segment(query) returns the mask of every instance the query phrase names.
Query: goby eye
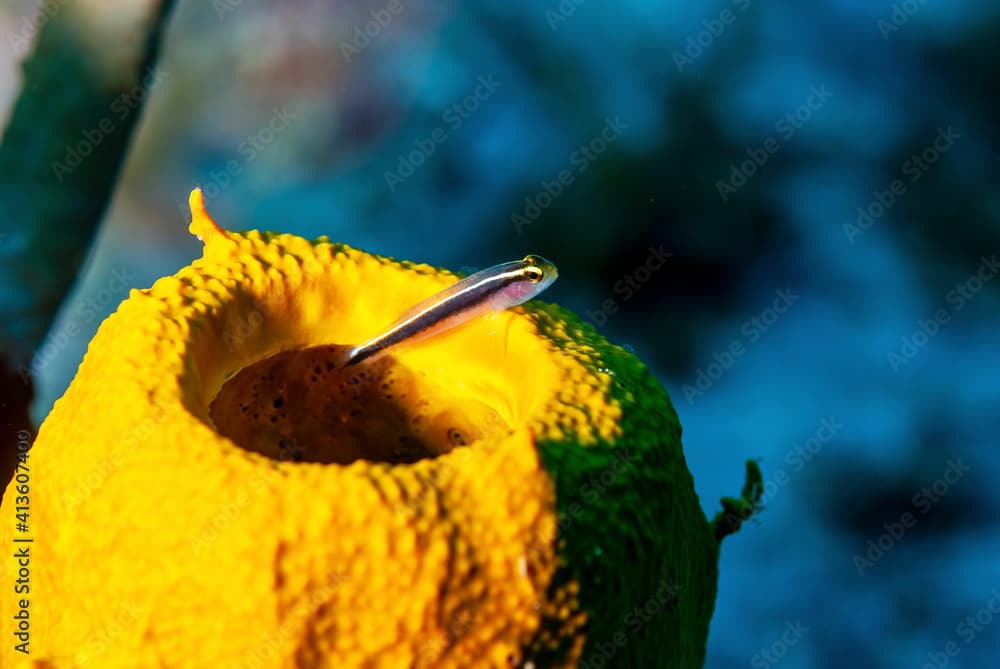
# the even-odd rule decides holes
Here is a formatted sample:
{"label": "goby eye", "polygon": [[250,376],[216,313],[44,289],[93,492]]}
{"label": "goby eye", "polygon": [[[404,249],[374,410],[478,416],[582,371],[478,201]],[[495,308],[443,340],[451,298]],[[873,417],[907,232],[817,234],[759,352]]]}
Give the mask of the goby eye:
{"label": "goby eye", "polygon": [[542,269],[536,266],[527,266],[524,270],[524,274],[527,279],[533,283],[537,283],[541,281],[544,275],[544,273]]}

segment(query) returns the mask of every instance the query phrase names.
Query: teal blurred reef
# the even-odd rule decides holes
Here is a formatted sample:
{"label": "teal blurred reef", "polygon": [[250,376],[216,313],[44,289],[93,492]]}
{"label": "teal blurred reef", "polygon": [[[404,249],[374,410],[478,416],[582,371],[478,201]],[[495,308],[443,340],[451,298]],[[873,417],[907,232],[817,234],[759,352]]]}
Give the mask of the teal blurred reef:
{"label": "teal blurred reef", "polygon": [[[544,297],[575,310],[648,363],[670,392],[683,424],[686,455],[707,514],[742,481],[742,472],[718,464],[759,457],[765,480],[765,512],[724,548],[706,667],[798,668],[991,666],[1000,655],[1000,549],[994,481],[1000,473],[1000,349],[997,344],[999,230],[1000,6],[970,2],[835,2],[789,7],[757,2],[500,2],[446,3],[216,0],[202,3],[181,0],[174,10],[157,68],[146,75],[148,98],[109,209],[79,282],[36,356],[34,418],[41,419],[69,382],[98,323],[135,287],[143,287],[200,255],[200,243],[187,233],[187,193],[200,183],[215,219],[233,229],[261,228],[336,239],[369,251],[468,270],[534,252],[556,261],[562,278]],[[6,119],[20,86],[19,60],[37,19],[35,2],[8,0],[0,6],[0,118]],[[68,148],[64,166],[88,161]]]}

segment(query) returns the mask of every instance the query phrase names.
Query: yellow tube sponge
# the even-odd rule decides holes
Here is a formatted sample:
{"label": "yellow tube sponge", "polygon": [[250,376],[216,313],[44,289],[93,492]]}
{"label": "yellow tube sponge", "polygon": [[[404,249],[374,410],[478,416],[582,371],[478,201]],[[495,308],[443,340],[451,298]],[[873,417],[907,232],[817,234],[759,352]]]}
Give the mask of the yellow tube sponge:
{"label": "yellow tube sponge", "polygon": [[[145,290],[135,290],[101,326],[69,388],[46,418],[31,452],[31,521],[30,656],[17,651],[6,634],[0,664],[38,669],[456,667],[700,667],[715,594],[718,545],[701,510],[681,451],[679,422],[667,395],[641,362],[559,307],[533,303],[473,322],[353,368],[333,364],[343,347],[365,340],[412,305],[456,280],[448,271],[368,254],[343,245],[282,234],[227,232],[210,220],[198,190],[191,194],[192,232],[205,242],[203,258]],[[6,555],[15,549],[15,496],[7,492],[0,538]],[[10,621],[20,605],[7,591],[2,597],[2,619]]]}

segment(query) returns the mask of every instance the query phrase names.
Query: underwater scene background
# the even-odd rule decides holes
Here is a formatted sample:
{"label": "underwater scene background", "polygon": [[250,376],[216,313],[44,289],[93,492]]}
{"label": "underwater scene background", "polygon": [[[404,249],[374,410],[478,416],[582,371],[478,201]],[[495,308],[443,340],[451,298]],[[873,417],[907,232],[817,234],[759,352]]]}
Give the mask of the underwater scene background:
{"label": "underwater scene background", "polygon": [[[106,219],[80,279],[36,358],[34,417],[40,421],[65,389],[99,324],[134,287],[145,287],[201,255],[201,244],[187,232],[189,190],[200,184],[214,218],[231,229],[260,228],[342,241],[367,251],[468,271],[536,252],[556,262],[561,278],[542,298],[571,308],[613,341],[637,353],[669,391],[684,428],[685,455],[707,515],[743,481],[743,460],[758,459],[766,481],[762,513],[722,547],[719,589],[706,658],[707,667],[987,667],[1000,658],[1000,549],[994,481],[1000,471],[1000,349],[997,345],[1000,259],[998,105],[1000,6],[965,1],[833,2],[787,7],[753,1],[591,3],[587,1],[432,3],[215,0],[176,3],[157,68],[146,77],[146,106]],[[1,4],[0,117],[5,119],[20,88],[19,63],[39,10],[36,2],[5,0]]]}

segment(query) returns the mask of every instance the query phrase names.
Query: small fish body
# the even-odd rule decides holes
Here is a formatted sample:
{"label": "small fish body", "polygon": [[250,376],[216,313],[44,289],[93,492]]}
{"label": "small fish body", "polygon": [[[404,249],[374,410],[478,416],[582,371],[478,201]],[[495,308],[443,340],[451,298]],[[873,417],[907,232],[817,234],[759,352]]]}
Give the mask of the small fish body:
{"label": "small fish body", "polygon": [[412,307],[380,334],[349,350],[343,366],[357,364],[401,343],[417,341],[440,333],[487,313],[504,310],[523,303],[535,297],[556,280],[558,272],[554,264],[538,255],[528,255],[524,259],[500,264],[472,274]]}

